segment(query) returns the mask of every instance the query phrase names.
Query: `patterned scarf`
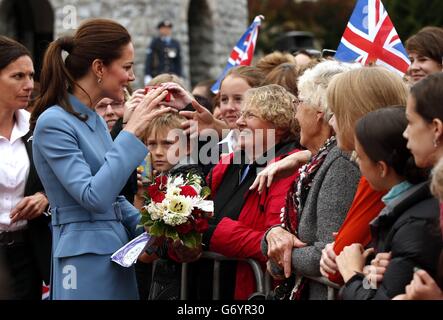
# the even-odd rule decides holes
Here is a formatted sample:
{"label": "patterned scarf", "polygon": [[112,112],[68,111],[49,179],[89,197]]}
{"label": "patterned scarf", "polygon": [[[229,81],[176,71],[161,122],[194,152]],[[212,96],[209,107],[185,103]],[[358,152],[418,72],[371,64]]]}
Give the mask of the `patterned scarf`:
{"label": "patterned scarf", "polygon": [[298,222],[298,218],[302,212],[314,178],[319,169],[323,163],[329,152],[335,145],[336,140],[335,136],[331,136],[319,150],[317,154],[313,156],[309,162],[299,169],[299,179],[294,183],[293,188],[290,189],[286,197],[286,201],[285,210],[281,217],[282,227],[293,234],[297,234]]}
{"label": "patterned scarf", "polygon": [[[297,233],[299,218],[303,210],[307,197],[312,186],[313,180],[316,174],[322,165],[329,152],[336,144],[336,138],[332,135],[319,150],[317,154],[313,156],[309,162],[299,169],[299,177],[287,194],[286,199],[286,204],[283,212],[281,216],[281,226],[291,233],[296,235]],[[303,289],[306,284],[306,278],[294,275],[287,279],[286,279],[279,289],[285,291],[287,291],[282,296],[290,300],[301,300]]]}

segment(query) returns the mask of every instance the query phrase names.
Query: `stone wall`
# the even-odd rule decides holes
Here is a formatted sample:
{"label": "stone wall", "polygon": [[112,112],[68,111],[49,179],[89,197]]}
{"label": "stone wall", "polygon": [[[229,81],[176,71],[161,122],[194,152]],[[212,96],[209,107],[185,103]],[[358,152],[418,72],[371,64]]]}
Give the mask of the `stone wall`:
{"label": "stone wall", "polygon": [[[146,49],[152,38],[157,33],[156,26],[160,20],[169,19],[174,23],[174,37],[182,44],[182,57],[186,82],[190,85],[192,76],[192,83],[209,78],[215,78],[221,73],[231,49],[244,31],[249,23],[247,8],[247,0],[226,0],[222,1],[210,0],[80,0],[19,0],[23,1],[32,1],[32,14],[40,20],[44,20],[45,15],[40,12],[38,2],[49,2],[53,9],[54,27],[54,38],[74,31],[70,29],[73,15],[77,18],[77,23],[88,18],[100,17],[115,19],[127,28],[132,35],[136,53],[136,63],[135,70],[137,78],[137,86],[142,86]],[[7,19],[2,19],[0,23],[0,31],[12,33],[10,25],[6,26]],[[0,0],[0,12],[5,2],[16,0]],[[40,23],[34,20],[35,24]]]}

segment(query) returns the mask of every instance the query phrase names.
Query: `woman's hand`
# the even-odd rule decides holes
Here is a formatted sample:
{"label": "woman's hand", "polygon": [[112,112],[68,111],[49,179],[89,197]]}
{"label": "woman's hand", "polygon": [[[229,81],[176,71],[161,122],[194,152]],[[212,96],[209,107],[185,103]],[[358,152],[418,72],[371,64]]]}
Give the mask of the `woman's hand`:
{"label": "woman's hand", "polygon": [[443,300],[443,292],[432,277],[424,270],[420,270],[416,272],[415,271],[413,279],[410,284],[405,287],[406,293],[395,297],[394,296],[393,300]]}
{"label": "woman's hand", "polygon": [[225,122],[215,119],[209,110],[199,104],[196,100],[192,100],[192,105],[195,111],[182,111],[179,113],[189,120],[182,124],[182,129],[188,134],[192,137],[204,133],[205,130],[216,130],[220,138],[222,135],[222,131],[225,129],[229,129]]}
{"label": "woman's hand", "polygon": [[178,110],[182,110],[183,109],[192,102],[193,98],[193,96],[187,91],[179,85],[177,83],[169,82],[167,83],[163,83],[162,85],[165,90],[168,90],[172,97],[171,101],[168,102],[164,101],[162,103],[163,105],[168,106],[174,108]]}
{"label": "woman's hand", "polygon": [[336,257],[336,263],[345,283],[350,279],[357,273],[362,273],[367,257],[375,250],[372,248],[365,250],[361,244],[352,244],[352,245],[345,247],[341,253]]}
{"label": "woman's hand", "polygon": [[196,248],[190,248],[183,244],[182,240],[177,240],[172,243],[171,247],[179,261],[182,263],[187,263],[195,261],[199,259],[202,253],[202,247],[200,243]]}
{"label": "woman's hand", "polygon": [[125,114],[123,122],[124,123],[128,116],[130,118],[127,121],[126,125],[123,130],[130,132],[140,138],[143,134],[145,130],[149,125],[150,121],[154,118],[162,114],[173,111],[174,109],[170,107],[161,107],[160,104],[164,99],[168,93],[162,86],[156,89],[149,92],[135,108],[129,109]]}
{"label": "woman's hand", "polygon": [[40,216],[44,212],[48,205],[48,200],[44,194],[40,192],[38,192],[32,196],[24,197],[10,213],[11,223],[14,223],[21,220],[31,220]]}
{"label": "woman's hand", "polygon": [[388,265],[389,265],[391,258],[391,254],[390,252],[388,253],[378,253],[375,258],[371,261],[371,265],[365,266],[363,270],[363,274],[367,277],[370,283],[377,284],[381,283],[382,281]]}
{"label": "woman's hand", "polygon": [[333,250],[335,242],[333,242],[326,245],[322,252],[320,263],[320,271],[323,276],[327,278],[330,276],[328,275],[333,275],[337,273],[338,269],[338,267],[336,263],[336,255],[334,249]]}
{"label": "woman's hand", "polygon": [[269,188],[274,180],[278,180],[290,176],[303,165],[307,163],[311,156],[311,151],[305,150],[290,155],[279,161],[270,164],[262,171],[258,174],[253,184],[251,185],[250,190],[257,189],[260,194],[265,188]]}
{"label": "woman's hand", "polygon": [[267,233],[266,239],[268,246],[268,250],[267,255],[269,259],[273,260],[277,263],[283,268],[284,272],[286,278],[289,278],[291,274],[292,258],[292,252],[293,248],[301,248],[307,245],[301,241],[294,235],[290,233],[281,227],[275,227]]}
{"label": "woman's hand", "polygon": [[143,263],[148,264],[153,262],[158,259],[158,257],[155,253],[151,255],[145,252],[144,252],[138,257],[138,261],[142,262]]}

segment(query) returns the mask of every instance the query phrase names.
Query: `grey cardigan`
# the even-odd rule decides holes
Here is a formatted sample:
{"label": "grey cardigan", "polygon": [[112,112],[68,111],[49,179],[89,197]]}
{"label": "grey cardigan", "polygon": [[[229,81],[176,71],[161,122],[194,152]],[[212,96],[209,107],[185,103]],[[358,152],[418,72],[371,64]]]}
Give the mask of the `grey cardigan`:
{"label": "grey cardigan", "polygon": [[[360,172],[357,165],[349,160],[349,156],[335,146],[330,151],[313,179],[311,188],[308,194],[301,216],[298,217],[299,224],[297,237],[308,245],[306,247],[293,249],[292,256],[292,271],[298,274],[316,277],[321,276],[319,264],[321,256],[321,252],[325,245],[334,241],[333,236],[333,232],[338,232],[351,206],[360,178]],[[309,300],[327,299],[327,287],[311,281],[306,285],[309,289]],[[263,250],[267,253],[267,243],[263,241]]]}

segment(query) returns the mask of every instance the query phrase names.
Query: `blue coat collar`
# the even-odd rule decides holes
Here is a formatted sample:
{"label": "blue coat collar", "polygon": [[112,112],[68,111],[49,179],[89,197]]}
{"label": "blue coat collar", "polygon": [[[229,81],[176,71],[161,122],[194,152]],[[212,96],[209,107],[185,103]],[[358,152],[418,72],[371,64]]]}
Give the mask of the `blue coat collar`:
{"label": "blue coat collar", "polygon": [[75,112],[79,113],[83,115],[87,115],[88,119],[85,121],[92,131],[95,131],[98,116],[96,112],[79,101],[74,95],[70,94],[69,95],[69,101],[73,108]]}

